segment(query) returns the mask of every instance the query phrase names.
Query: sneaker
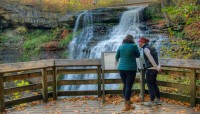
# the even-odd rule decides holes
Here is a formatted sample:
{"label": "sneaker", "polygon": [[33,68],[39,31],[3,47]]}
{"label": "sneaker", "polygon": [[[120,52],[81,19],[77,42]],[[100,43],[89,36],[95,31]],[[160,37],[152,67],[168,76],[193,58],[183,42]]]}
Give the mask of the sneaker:
{"label": "sneaker", "polygon": [[150,102],[144,102],[144,105],[149,107],[157,105],[152,101],[148,101]]}
{"label": "sneaker", "polygon": [[162,101],[158,99],[155,99],[154,101],[156,105],[162,105]]}

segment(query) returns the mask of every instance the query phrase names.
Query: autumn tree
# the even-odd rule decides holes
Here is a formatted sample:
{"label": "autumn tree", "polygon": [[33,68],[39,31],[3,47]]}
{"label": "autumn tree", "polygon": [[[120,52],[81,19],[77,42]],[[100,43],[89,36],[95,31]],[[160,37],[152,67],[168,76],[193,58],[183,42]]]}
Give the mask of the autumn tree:
{"label": "autumn tree", "polygon": [[[168,27],[169,25],[170,27],[170,23],[171,24],[169,15],[165,12],[164,11],[164,16]],[[161,3],[162,8],[165,8],[165,0],[162,0]]]}

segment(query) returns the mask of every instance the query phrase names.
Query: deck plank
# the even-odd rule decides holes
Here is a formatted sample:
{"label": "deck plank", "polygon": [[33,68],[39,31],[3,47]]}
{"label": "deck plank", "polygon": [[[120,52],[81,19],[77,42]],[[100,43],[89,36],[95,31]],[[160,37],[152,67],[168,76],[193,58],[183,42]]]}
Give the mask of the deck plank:
{"label": "deck plank", "polygon": [[[111,104],[102,105],[102,101],[95,100],[75,101],[77,102],[69,101],[64,101],[64,100],[60,98],[54,102],[50,101],[46,103],[32,106],[26,107],[25,110],[19,111],[11,110],[11,109],[5,114],[74,114],[78,113],[85,114],[93,113],[104,114],[119,114],[124,113],[120,110],[123,108],[123,103],[117,104],[119,105]],[[143,114],[145,111],[146,113],[145,114],[175,114],[179,113],[190,114],[199,114],[199,112],[197,112],[195,113],[193,109],[189,107],[181,106],[172,104],[164,103],[160,106],[154,107],[147,107],[143,105],[140,104],[142,103],[135,103],[133,104],[137,107],[133,110],[125,113],[132,114]]]}

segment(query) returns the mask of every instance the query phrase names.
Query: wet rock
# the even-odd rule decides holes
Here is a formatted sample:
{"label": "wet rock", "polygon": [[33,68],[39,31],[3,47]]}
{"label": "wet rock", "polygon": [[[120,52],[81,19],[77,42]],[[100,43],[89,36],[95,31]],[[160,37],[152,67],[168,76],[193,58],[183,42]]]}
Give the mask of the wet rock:
{"label": "wet rock", "polygon": [[7,21],[11,21],[13,25],[17,26],[18,25],[27,25],[28,27],[32,27],[49,28],[54,28],[60,26],[62,26],[62,24],[65,24],[69,22],[70,23],[74,25],[75,19],[74,21],[73,15],[70,15],[64,16],[60,13],[59,12],[55,12],[41,11],[33,7],[29,6],[22,5],[16,4],[7,3],[2,1],[0,1],[0,17],[4,18]]}

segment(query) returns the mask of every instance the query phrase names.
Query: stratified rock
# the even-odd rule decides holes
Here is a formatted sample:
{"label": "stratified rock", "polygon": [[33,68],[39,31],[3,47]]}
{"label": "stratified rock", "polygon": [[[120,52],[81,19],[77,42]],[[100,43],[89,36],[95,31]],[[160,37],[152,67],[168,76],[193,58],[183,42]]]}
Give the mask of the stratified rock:
{"label": "stratified rock", "polygon": [[66,25],[66,23],[70,23],[70,24],[74,25],[75,19],[74,21],[73,15],[68,15],[64,16],[59,12],[55,12],[41,11],[38,9],[31,6],[27,6],[18,4],[13,4],[1,1],[0,2],[0,18],[5,20],[7,21],[11,21],[12,25],[16,25],[14,26],[21,25],[26,25],[29,27],[35,27],[50,28],[54,28],[59,26],[60,25]]}

